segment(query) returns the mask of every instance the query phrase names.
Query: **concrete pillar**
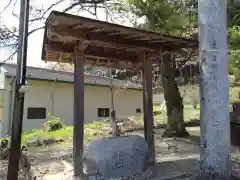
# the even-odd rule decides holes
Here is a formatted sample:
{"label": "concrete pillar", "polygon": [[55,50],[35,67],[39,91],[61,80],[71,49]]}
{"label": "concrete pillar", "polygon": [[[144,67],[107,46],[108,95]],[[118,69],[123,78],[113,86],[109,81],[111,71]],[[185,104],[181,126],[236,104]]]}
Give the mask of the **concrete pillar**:
{"label": "concrete pillar", "polygon": [[201,70],[200,93],[200,101],[201,111],[200,115],[201,123],[201,152],[200,156],[201,162],[201,176],[207,179],[223,179],[225,180],[230,179],[231,168],[230,167],[230,133],[229,110],[229,100],[228,96],[229,90],[227,49],[227,35],[226,12],[226,1],[222,0],[198,0],[199,29],[200,51],[200,66]]}

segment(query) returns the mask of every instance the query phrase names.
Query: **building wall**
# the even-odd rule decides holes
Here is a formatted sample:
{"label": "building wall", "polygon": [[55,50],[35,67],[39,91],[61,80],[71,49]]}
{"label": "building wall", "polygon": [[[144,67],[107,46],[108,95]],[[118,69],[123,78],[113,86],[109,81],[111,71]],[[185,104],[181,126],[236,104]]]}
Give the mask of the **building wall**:
{"label": "building wall", "polygon": [[4,94],[4,90],[2,89],[0,89],[0,133],[1,135],[1,131],[2,127],[1,129],[2,125],[3,115],[4,108],[3,104]]}
{"label": "building wall", "polygon": [[[58,117],[62,120],[65,125],[71,125],[73,121],[73,94],[73,84],[67,83],[40,81],[32,80],[28,80],[29,88],[25,95],[23,131],[27,131],[33,129],[38,128],[45,122],[51,118],[48,116],[44,119],[27,119],[27,111],[28,107],[45,107],[47,112],[51,112],[54,116]],[[84,89],[85,91],[85,96],[84,100],[85,108],[85,112],[84,116],[85,123],[102,119],[98,117],[98,108],[110,108],[110,99],[109,88],[107,87],[92,85],[85,85]],[[142,91],[138,90],[122,89],[117,89],[115,93],[114,97],[116,113],[117,116],[130,116],[139,115],[136,111],[137,107],[142,109]],[[9,133],[11,112],[11,102],[10,98],[9,93],[6,93],[4,101],[4,125],[3,125],[5,129],[3,135]],[[12,81],[9,77],[5,80],[7,81],[6,86],[5,92],[11,92],[10,87],[11,89],[10,82]]]}
{"label": "building wall", "polygon": [[[184,105],[185,104],[190,104],[195,101],[199,102],[199,86],[197,85],[188,85],[184,86],[180,86],[178,87],[181,95],[183,98]],[[160,92],[161,93],[157,93],[153,95],[153,104],[157,105],[161,105],[164,101],[164,95],[163,90],[159,90]]]}
{"label": "building wall", "polygon": [[4,120],[3,119],[3,111],[4,101],[3,103],[4,97],[4,90],[2,89],[0,89],[0,121]]}

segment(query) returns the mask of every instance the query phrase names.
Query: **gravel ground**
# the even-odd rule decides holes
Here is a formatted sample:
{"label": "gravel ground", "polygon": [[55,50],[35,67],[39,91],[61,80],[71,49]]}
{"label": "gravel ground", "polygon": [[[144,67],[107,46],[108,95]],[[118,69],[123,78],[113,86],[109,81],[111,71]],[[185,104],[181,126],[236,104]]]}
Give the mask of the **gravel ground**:
{"label": "gravel ground", "polygon": [[[123,178],[122,179],[135,180],[133,179],[144,180],[159,180],[170,179],[168,180],[180,179],[189,180],[194,178],[190,174],[198,174],[198,160],[199,156],[198,143],[196,140],[190,139],[161,139],[160,137],[161,131],[156,132],[155,138],[156,150],[156,159],[157,163],[153,166],[149,167],[146,171],[141,174],[137,174],[131,177]],[[68,180],[72,179],[72,148],[71,144],[64,143],[64,144],[46,147],[37,148],[33,148],[29,149],[29,155],[31,159],[35,172],[35,174],[38,178],[38,180],[48,180],[42,178],[48,175],[59,174],[54,179]],[[0,161],[0,180],[6,180],[7,165],[7,161]],[[239,161],[240,154],[236,148],[233,148],[233,152],[234,160],[240,164],[240,159]],[[20,173],[19,180],[24,180]],[[94,180],[94,178],[90,178],[88,179]],[[134,134],[140,134],[135,132]],[[240,169],[238,167],[234,169]]]}

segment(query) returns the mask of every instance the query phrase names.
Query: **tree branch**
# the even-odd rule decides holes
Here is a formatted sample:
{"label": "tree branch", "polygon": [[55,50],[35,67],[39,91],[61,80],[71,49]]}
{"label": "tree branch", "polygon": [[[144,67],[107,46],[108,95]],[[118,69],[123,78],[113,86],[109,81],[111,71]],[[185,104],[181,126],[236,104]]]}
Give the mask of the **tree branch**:
{"label": "tree branch", "polygon": [[11,55],[7,57],[7,59],[3,60],[5,61],[0,62],[0,67],[5,64],[9,59],[10,61],[17,52],[17,47],[16,50],[12,53],[11,54]]}
{"label": "tree branch", "polygon": [[29,30],[28,36],[29,36],[35,32],[37,31],[45,28],[45,26],[41,26],[41,27],[36,28],[30,31]]}
{"label": "tree branch", "polygon": [[16,6],[17,0],[15,0],[13,7],[12,14],[14,16],[19,19],[19,16],[16,14],[14,12]]}
{"label": "tree branch", "polygon": [[53,8],[55,7],[53,6],[56,6],[65,1],[66,0],[60,0],[56,2],[57,3],[52,4],[44,11],[40,17],[34,18],[29,20],[29,22],[34,22],[35,21],[42,20],[47,13]]}
{"label": "tree branch", "polygon": [[13,0],[10,0],[8,3],[3,9],[0,13],[1,16],[11,4]]}
{"label": "tree branch", "polygon": [[0,13],[0,15],[6,11],[6,10],[11,4],[13,0],[10,0],[8,3],[3,9]]}
{"label": "tree branch", "polygon": [[[91,8],[102,8],[104,7],[99,4],[104,3],[104,0],[56,0],[58,1],[54,3],[49,6],[44,10],[44,7],[36,8],[32,6],[30,8],[30,15],[28,16],[33,17],[28,21],[30,22],[29,26],[30,26],[37,23],[36,22],[40,21],[45,20],[52,9],[57,6],[64,2],[68,1],[73,2],[67,8],[63,10],[63,12],[67,12],[75,8],[79,11],[75,13],[77,13],[80,11],[86,11],[91,14],[97,17],[96,12],[97,11],[93,12]],[[18,33],[18,28],[15,27],[12,29],[6,26],[2,25],[1,27],[0,25],[0,48],[10,48],[14,50],[17,49]],[[17,0],[9,0],[9,3],[4,8],[2,12],[6,10],[12,3],[12,15],[19,19],[19,14],[15,13],[15,9]],[[29,36],[35,32],[39,30],[44,29],[45,25],[42,24],[42,21],[41,23],[42,25],[33,29],[32,28],[30,29],[28,34]],[[6,59],[6,61],[13,57],[17,50],[15,52]],[[75,7],[79,7],[78,9]]]}

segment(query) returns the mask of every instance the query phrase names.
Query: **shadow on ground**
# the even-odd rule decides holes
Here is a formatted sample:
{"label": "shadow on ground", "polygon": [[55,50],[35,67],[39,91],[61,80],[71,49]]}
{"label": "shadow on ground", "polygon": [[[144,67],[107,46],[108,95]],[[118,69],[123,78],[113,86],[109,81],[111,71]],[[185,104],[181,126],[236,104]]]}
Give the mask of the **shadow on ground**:
{"label": "shadow on ground", "polygon": [[[146,171],[150,172],[153,176],[152,180],[174,179],[180,177],[177,179],[187,179],[192,174],[197,174],[199,170],[199,132],[199,128],[191,128],[193,129],[188,129],[191,135],[186,138],[161,138],[162,130],[155,130],[155,142],[156,160],[156,164],[147,168]],[[47,147],[42,147],[29,149],[29,154],[32,161],[33,166],[36,170],[36,175],[41,178],[46,174],[52,174],[64,171],[64,167],[61,161],[64,160],[72,164],[72,147],[71,143],[64,143],[60,145],[54,145]],[[7,161],[0,161],[0,179],[6,179]],[[233,146],[232,152],[239,155],[239,148]],[[135,134],[143,136],[143,132],[133,132],[128,135]],[[144,178],[137,178],[140,180],[144,180]]]}
{"label": "shadow on ground", "polygon": [[193,174],[197,174],[199,170],[199,163],[197,159],[193,158],[188,158],[190,159],[184,159],[169,161],[161,162],[154,165],[148,168],[147,171],[150,171],[153,175],[154,178],[163,179],[169,179],[178,178],[186,178],[192,175]]}

